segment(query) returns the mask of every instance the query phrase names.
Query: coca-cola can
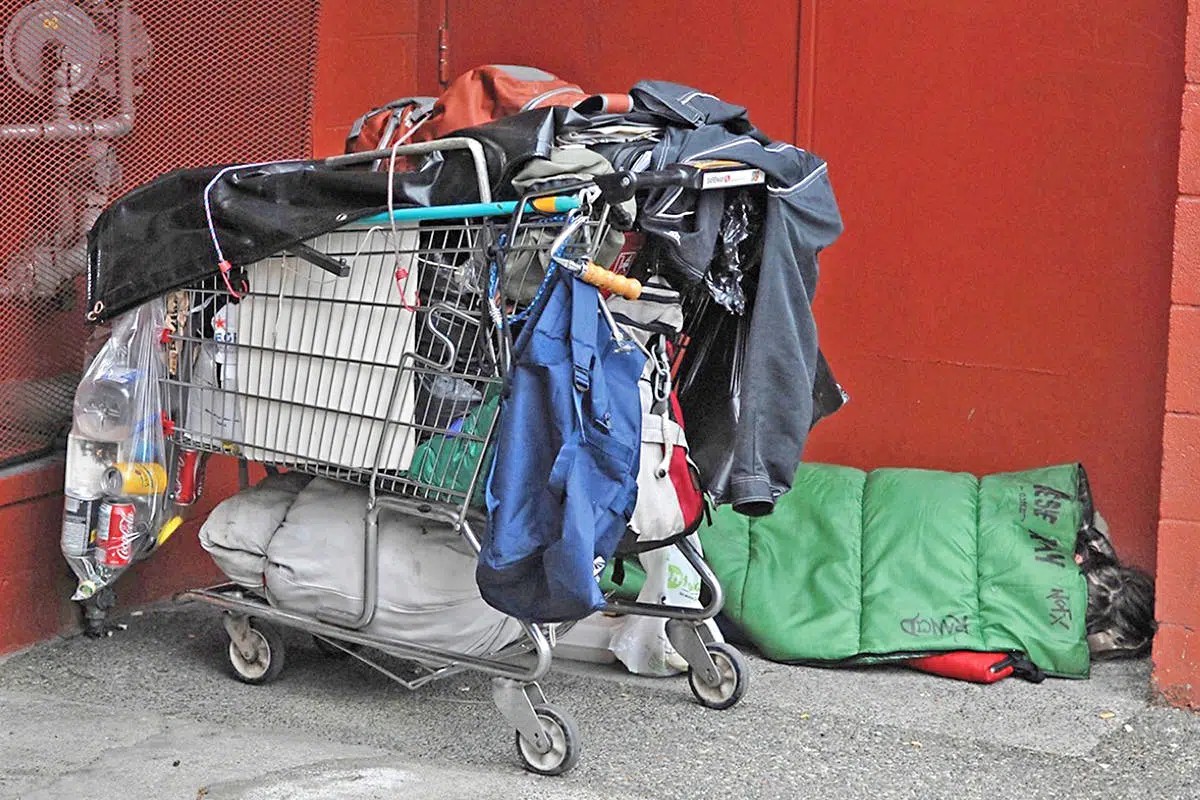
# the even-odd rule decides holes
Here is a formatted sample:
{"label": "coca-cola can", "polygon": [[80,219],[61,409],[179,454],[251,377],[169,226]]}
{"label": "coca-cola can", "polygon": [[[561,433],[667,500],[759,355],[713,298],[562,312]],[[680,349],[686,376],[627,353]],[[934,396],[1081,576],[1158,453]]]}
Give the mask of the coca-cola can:
{"label": "coca-cola can", "polygon": [[181,449],[176,460],[175,471],[171,494],[173,502],[180,506],[189,506],[195,503],[202,495],[206,455],[195,450]]}
{"label": "coca-cola can", "polygon": [[96,542],[96,561],[105,566],[117,568],[129,566],[132,561],[136,535],[136,523],[137,509],[133,503],[105,502],[100,506]]}

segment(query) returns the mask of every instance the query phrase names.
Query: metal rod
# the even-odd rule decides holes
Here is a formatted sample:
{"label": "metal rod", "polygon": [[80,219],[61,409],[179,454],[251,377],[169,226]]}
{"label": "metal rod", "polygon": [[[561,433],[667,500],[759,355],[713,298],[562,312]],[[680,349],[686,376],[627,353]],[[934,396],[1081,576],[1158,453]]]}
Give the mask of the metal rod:
{"label": "metal rod", "polygon": [[[399,146],[393,150],[397,156],[416,155],[423,155],[434,152],[467,149],[471,154],[474,164],[480,202],[490,203],[492,199],[486,159],[482,146],[477,140],[466,137],[448,137],[432,141]],[[392,155],[393,147],[366,152],[337,156],[324,159],[323,164],[334,168],[372,162]]]}
{"label": "metal rod", "polygon": [[[309,633],[378,649],[395,656],[446,665],[462,664],[488,674],[523,682],[537,681],[547,673],[550,663],[550,650],[540,629],[532,628],[537,657],[534,666],[524,668],[515,663],[501,660],[496,653],[491,657],[476,656],[413,643],[390,640],[323,622],[312,617],[275,608],[260,601],[225,594],[215,589],[195,589],[182,592],[175,596],[175,602],[198,601],[232,612],[251,616],[302,630]],[[528,634],[531,626],[525,625]],[[515,651],[510,657],[521,654]]]}
{"label": "metal rod", "polygon": [[320,621],[357,630],[364,628],[372,621],[376,612],[378,596],[378,563],[379,559],[378,536],[378,516],[381,506],[376,502],[371,502],[368,506],[365,523],[364,546],[363,598],[361,611],[357,616],[351,617],[343,612],[324,609],[318,610],[317,617]]}
{"label": "metal rod", "polygon": [[288,252],[337,277],[349,277],[351,267],[344,262],[319,251],[304,243],[296,243],[287,248]]}
{"label": "metal rod", "polygon": [[[390,217],[384,212],[357,220],[354,225],[374,225],[386,223],[391,220],[399,222],[455,219],[498,216],[507,216],[515,212],[520,208],[519,201],[500,201],[427,207],[399,208],[393,211]],[[578,198],[564,197],[552,197],[553,202],[540,207],[528,203],[522,210],[526,213],[561,213],[579,208],[581,204]]]}
{"label": "metal rod", "polygon": [[688,538],[683,538],[674,544],[699,575],[702,584],[708,587],[710,591],[709,602],[700,608],[664,605],[625,600],[615,597],[608,599],[606,611],[635,614],[639,615],[695,622],[705,621],[714,617],[719,613],[724,603],[724,594],[718,579],[697,551]]}

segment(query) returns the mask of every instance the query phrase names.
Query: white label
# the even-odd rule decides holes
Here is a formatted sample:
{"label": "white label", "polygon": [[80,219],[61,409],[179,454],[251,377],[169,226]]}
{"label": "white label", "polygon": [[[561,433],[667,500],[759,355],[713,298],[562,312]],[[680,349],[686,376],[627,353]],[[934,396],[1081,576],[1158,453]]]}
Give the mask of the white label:
{"label": "white label", "polygon": [[61,547],[64,554],[69,557],[86,557],[89,551],[91,543],[91,537],[93,502],[67,496],[65,503],[65,510],[62,531]]}
{"label": "white label", "polygon": [[765,176],[762,170],[756,169],[744,169],[736,170],[709,172],[704,172],[702,178],[702,189],[725,188],[765,183]]}

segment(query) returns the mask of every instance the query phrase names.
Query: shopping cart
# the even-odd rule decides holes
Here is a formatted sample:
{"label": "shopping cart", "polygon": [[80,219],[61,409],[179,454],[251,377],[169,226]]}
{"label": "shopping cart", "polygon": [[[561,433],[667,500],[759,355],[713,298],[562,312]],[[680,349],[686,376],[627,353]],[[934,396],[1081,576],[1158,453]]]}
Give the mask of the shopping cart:
{"label": "shopping cart", "polygon": [[[608,228],[608,207],[594,183],[583,183],[505,203],[492,203],[481,149],[472,139],[445,140],[329,159],[336,167],[448,149],[467,148],[475,160],[480,204],[397,210],[357,221],[245,268],[244,280],[222,274],[185,290],[186,322],[167,337],[173,371],[162,384],[175,424],[170,440],[179,450],[232,454],[243,460],[367,487],[361,609],[357,615],[330,611],[306,615],[271,606],[264,596],[235,584],[185,591],[176,599],[205,602],[225,611],[229,660],[238,679],[258,685],[279,676],[285,654],[277,625],[307,631],[328,652],[349,654],[411,690],[470,669],[493,675],[492,700],[516,732],[516,751],[529,771],[558,775],[579,759],[579,729],[569,713],[547,702],[538,682],[550,667],[553,641],[565,628],[522,623],[523,638],[495,653],[479,655],[384,638],[364,630],[375,616],[379,593],[379,514],[386,509],[453,528],[478,553],[477,526],[484,524],[482,489],[503,381],[512,360],[510,326],[530,313],[547,284],[539,276],[553,268],[633,299],[641,289],[636,282],[598,267],[590,259]],[[680,548],[707,588],[704,609],[674,608],[612,600],[613,610],[669,617],[669,639],[691,666],[691,685],[699,701],[723,709],[738,701],[745,689],[746,669],[736,650],[712,641],[704,622],[718,613],[723,599],[717,579],[692,547],[681,541]],[[376,652],[411,662],[403,677],[373,656]],[[536,287],[532,294],[509,292],[511,286]]]}

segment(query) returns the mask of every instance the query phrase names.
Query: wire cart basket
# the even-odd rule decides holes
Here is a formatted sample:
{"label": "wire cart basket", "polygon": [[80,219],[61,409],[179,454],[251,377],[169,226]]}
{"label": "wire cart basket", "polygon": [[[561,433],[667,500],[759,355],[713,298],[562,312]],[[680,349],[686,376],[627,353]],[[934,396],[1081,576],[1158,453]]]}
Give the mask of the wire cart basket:
{"label": "wire cart basket", "polygon": [[[513,356],[508,326],[529,313],[545,287],[544,272],[555,269],[627,296],[637,296],[637,284],[590,262],[607,228],[608,209],[594,183],[528,196],[517,202],[492,203],[480,145],[470,139],[447,139],[327,160],[345,166],[445,149],[468,148],[475,161],[481,203],[399,210],[356,221],[244,268],[245,282],[218,275],[175,295],[187,321],[167,338],[170,372],[162,384],[176,423],[170,439],[179,450],[232,454],[241,459],[366,487],[368,497],[363,542],[362,604],[358,614],[330,610],[308,615],[272,606],[264,596],[233,583],[182,592],[176,599],[205,602],[224,610],[230,662],[239,680],[262,684],[277,677],[283,665],[283,644],[276,625],[310,632],[324,651],[347,653],[410,689],[471,669],[491,675],[493,701],[516,732],[516,749],[526,768],[543,775],[565,773],[579,758],[580,734],[572,715],[548,702],[538,683],[550,667],[553,642],[565,627],[524,624],[521,640],[482,656],[367,633],[379,600],[379,514],[385,511],[415,516],[454,530],[478,553],[482,490],[503,382]],[[741,699],[748,674],[739,652],[712,639],[704,622],[717,614],[723,601],[720,584],[694,548],[684,539],[676,544],[707,586],[704,608],[680,608],[610,599],[610,611],[668,617],[667,637],[689,664],[693,694],[708,707],[727,708]],[[373,651],[410,661],[415,675],[399,676],[370,655]]]}

